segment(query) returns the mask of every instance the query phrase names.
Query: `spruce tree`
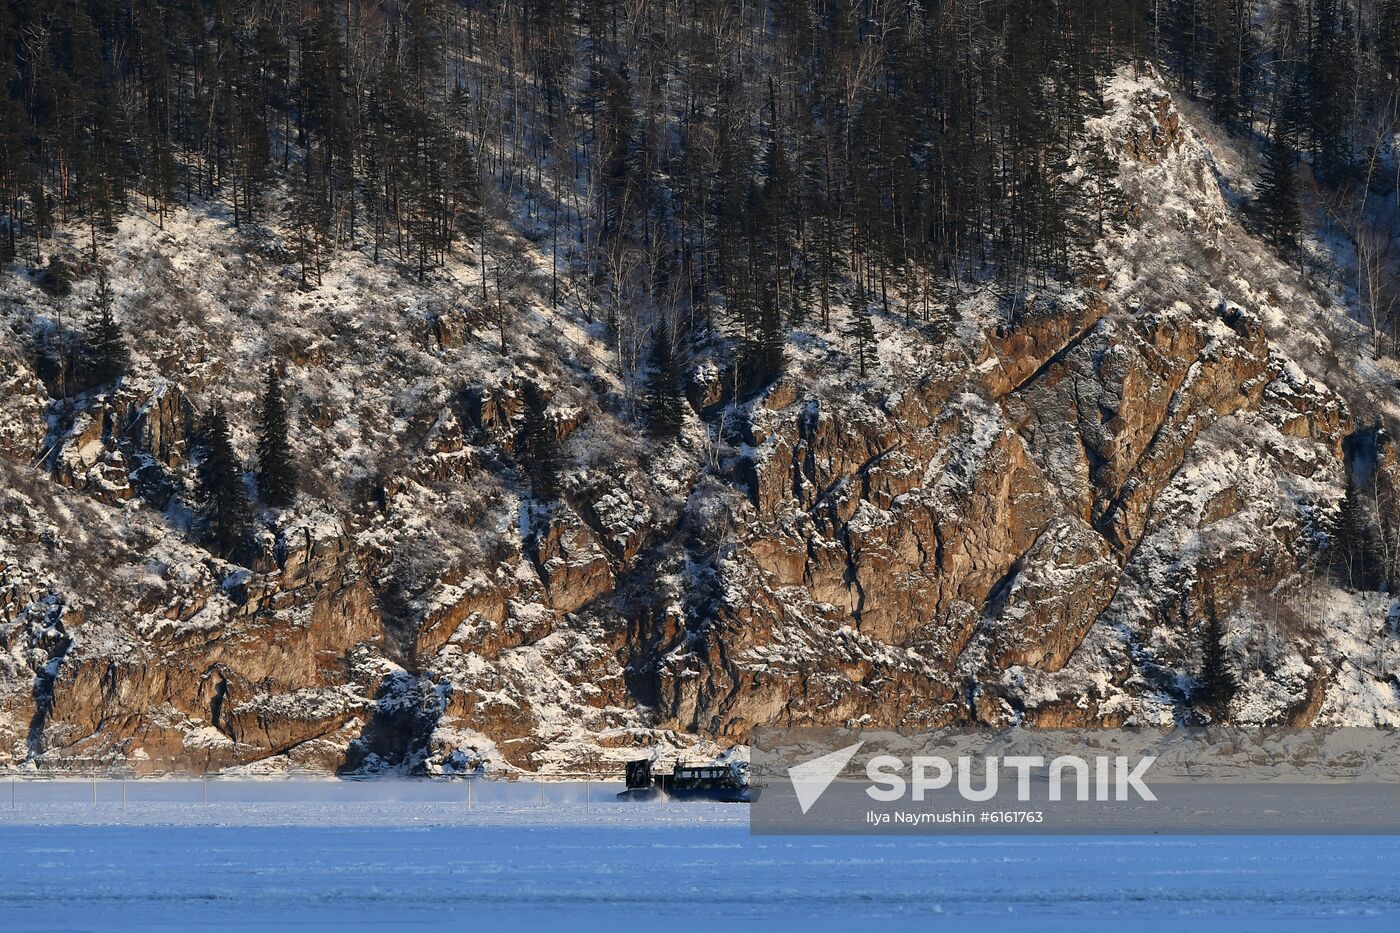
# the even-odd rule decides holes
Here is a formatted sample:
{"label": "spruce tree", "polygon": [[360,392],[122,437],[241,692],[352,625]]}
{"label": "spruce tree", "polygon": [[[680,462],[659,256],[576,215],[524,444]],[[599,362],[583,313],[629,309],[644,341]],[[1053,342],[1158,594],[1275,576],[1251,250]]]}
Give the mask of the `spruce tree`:
{"label": "spruce tree", "polygon": [[1234,675],[1231,670],[1223,641],[1225,634],[1224,626],[1216,607],[1214,599],[1209,598],[1206,605],[1206,619],[1201,631],[1202,645],[1202,661],[1197,698],[1200,703],[1212,711],[1219,717],[1224,715],[1230,702],[1238,688]]}
{"label": "spruce tree", "polygon": [[[747,336],[741,351],[740,374],[743,394],[749,395],[762,389],[783,375],[786,367],[785,331],[780,310],[770,296],[766,296],[757,314],[753,333]],[[752,301],[740,300],[741,307],[751,307]]]}
{"label": "spruce tree", "polygon": [[541,503],[559,498],[559,445],[555,427],[547,412],[547,402],[540,386],[532,381],[524,385],[525,411],[519,446],[523,469],[530,481],[534,498]]}
{"label": "spruce tree", "polygon": [[1278,250],[1289,251],[1296,249],[1300,225],[1300,210],[1295,175],[1295,153],[1290,141],[1287,127],[1280,119],[1275,124],[1268,146],[1263,174],[1260,181],[1258,198],[1266,237]]}
{"label": "spruce tree", "polygon": [[1311,143],[1314,170],[1319,177],[1331,182],[1339,182],[1351,161],[1350,140],[1351,96],[1355,86],[1354,51],[1350,44],[1354,25],[1349,5],[1332,0],[1315,0],[1311,5],[1312,19],[1303,88],[1305,102],[1309,115],[1306,126]]}
{"label": "spruce tree", "polygon": [[1341,582],[1352,588],[1369,589],[1377,585],[1376,534],[1375,524],[1359,491],[1348,472],[1344,496],[1334,522],[1328,529],[1334,568]]}
{"label": "spruce tree", "polygon": [[289,506],[295,501],[297,490],[297,468],[290,444],[287,406],[276,365],[269,368],[260,414],[258,436],[258,459],[257,478],[259,492],[264,502],[271,506],[281,508]]}
{"label": "spruce tree", "polygon": [[220,554],[234,554],[246,544],[251,533],[252,511],[243,481],[243,470],[232,444],[227,417],[222,405],[215,405],[204,420],[201,432],[201,456],[197,466],[196,498],[206,537],[213,549]]}
{"label": "spruce tree", "polygon": [[854,351],[858,364],[860,375],[865,377],[869,368],[876,360],[876,333],[868,306],[862,302],[857,302],[853,308],[850,322],[841,333],[854,342]]}
{"label": "spruce tree", "polygon": [[105,272],[99,272],[98,282],[85,330],[83,346],[83,357],[89,381],[93,385],[106,385],[122,377],[130,369],[130,358],[120,329],[113,317],[114,295]]}
{"label": "spruce tree", "polygon": [[671,329],[667,322],[661,320],[656,327],[649,358],[650,368],[645,396],[646,413],[650,429],[655,436],[666,438],[678,437],[684,422],[684,403],[679,386],[679,376]]}

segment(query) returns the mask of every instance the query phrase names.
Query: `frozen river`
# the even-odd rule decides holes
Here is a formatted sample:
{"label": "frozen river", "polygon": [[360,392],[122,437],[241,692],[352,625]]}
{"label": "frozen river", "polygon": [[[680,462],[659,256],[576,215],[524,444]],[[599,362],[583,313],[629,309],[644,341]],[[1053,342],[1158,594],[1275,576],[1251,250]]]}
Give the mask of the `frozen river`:
{"label": "frozen river", "polygon": [[933,929],[1142,930],[1400,930],[1400,845],[1395,838],[1271,837],[803,838],[749,837],[743,806],[611,804],[593,787],[587,797],[550,788],[541,807],[538,788],[518,787],[499,799],[477,798],[469,810],[454,787],[450,799],[264,801],[215,790],[187,789],[187,802],[145,801],[134,787],[124,808],[111,785],[100,786],[96,805],[86,784],[0,804],[0,912],[5,930],[32,930],[347,929],[589,930],[747,928],[758,930]]}

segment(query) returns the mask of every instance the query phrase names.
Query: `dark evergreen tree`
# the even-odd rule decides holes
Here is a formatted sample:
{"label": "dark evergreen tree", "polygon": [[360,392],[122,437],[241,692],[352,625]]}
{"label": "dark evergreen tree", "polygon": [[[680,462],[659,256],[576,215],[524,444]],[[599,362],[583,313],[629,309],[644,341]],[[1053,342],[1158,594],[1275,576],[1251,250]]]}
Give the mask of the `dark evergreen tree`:
{"label": "dark evergreen tree", "polygon": [[1244,118],[1252,109],[1257,53],[1253,37],[1252,0],[1213,0],[1208,14],[1210,38],[1208,77],[1212,93],[1212,108],[1226,127],[1235,130],[1243,128]]}
{"label": "dark evergreen tree", "polygon": [[1339,180],[1349,167],[1351,156],[1350,134],[1351,96],[1354,92],[1355,77],[1354,68],[1355,50],[1351,43],[1354,25],[1349,4],[1340,0],[1313,0],[1311,6],[1313,15],[1305,82],[1303,87],[1308,117],[1307,136],[1311,143],[1315,171],[1320,177],[1334,182]]}
{"label": "dark evergreen tree", "polygon": [[1128,200],[1119,183],[1119,158],[1101,139],[1086,140],[1082,159],[1087,170],[1087,178],[1081,187],[1089,220],[1083,238],[1083,246],[1087,252],[1106,232],[1110,221],[1118,218],[1127,208]]}
{"label": "dark evergreen tree", "polygon": [[614,235],[622,232],[628,218],[642,212],[644,208],[639,199],[640,194],[637,143],[637,118],[632,99],[633,91],[626,66],[616,69],[607,69],[603,76],[603,112],[598,132],[603,142],[603,160],[600,167],[603,199],[601,220],[605,234]]}
{"label": "dark evergreen tree", "polygon": [[127,373],[130,367],[130,357],[120,328],[113,316],[114,295],[105,271],[101,271],[87,321],[83,341],[83,359],[88,382],[93,385],[105,385],[115,381]]}
{"label": "dark evergreen tree", "polygon": [[522,469],[530,481],[533,495],[536,501],[542,503],[557,499],[560,495],[560,452],[556,424],[547,411],[547,399],[536,381],[527,381],[524,387],[524,416],[518,447]]}
{"label": "dark evergreen tree", "polygon": [[1201,665],[1196,696],[1196,701],[1214,713],[1217,718],[1224,718],[1228,713],[1229,704],[1238,689],[1236,678],[1232,670],[1224,642],[1225,628],[1213,597],[1206,600],[1205,619],[1201,627]]}
{"label": "dark evergreen tree", "polygon": [[784,373],[786,366],[786,329],[780,311],[773,300],[764,300],[761,305],[752,329],[746,336],[741,347],[739,376],[741,392],[745,395],[756,393],[776,380]]}
{"label": "dark evergreen tree", "polygon": [[196,499],[206,539],[216,553],[234,557],[248,543],[252,526],[252,509],[244,483],[243,468],[233,447],[228,420],[223,405],[215,405],[202,422],[200,436],[200,456],[197,466]]}
{"label": "dark evergreen tree", "polygon": [[278,369],[275,364],[269,368],[259,415],[257,480],[259,493],[264,502],[271,506],[281,508],[289,506],[296,500],[298,482],[298,470],[290,442],[287,406]]}
{"label": "dark evergreen tree", "polygon": [[171,137],[172,117],[171,57],[168,53],[169,19],[155,0],[141,0],[135,12],[139,24],[136,46],[136,55],[143,78],[141,90],[146,106],[143,127],[149,149],[144,153],[147,195],[154,200],[159,224],[163,227],[168,206],[178,197],[178,171],[175,142]]}
{"label": "dark evergreen tree", "polygon": [[0,218],[0,268],[18,254],[21,194],[30,186],[27,141],[32,131],[25,108],[13,90],[19,82],[20,70],[15,60],[16,46],[19,38],[9,4],[0,4]]}
{"label": "dark evergreen tree", "polygon": [[648,425],[654,435],[665,438],[678,438],[684,423],[684,409],[685,401],[680,389],[678,369],[672,329],[664,319],[656,325],[649,356],[649,369],[644,400]]}
{"label": "dark evergreen tree", "polygon": [[1201,6],[1205,0],[1176,0],[1170,6],[1174,14],[1170,32],[1174,63],[1181,75],[1187,91],[1192,96],[1196,95],[1198,64],[1201,60],[1200,43],[1202,28]]}
{"label": "dark evergreen tree", "polygon": [[315,19],[305,24],[298,39],[301,49],[302,72],[300,86],[302,107],[298,112],[303,145],[308,145],[308,136],[319,138],[324,155],[323,164],[329,174],[333,156],[344,154],[349,135],[350,119],[346,109],[348,97],[344,86],[346,53],[341,35],[336,3],[319,0],[314,3]]}
{"label": "dark evergreen tree", "polygon": [[451,205],[450,212],[456,227],[469,238],[483,240],[484,209],[479,166],[474,149],[465,133],[469,112],[469,104],[465,90],[455,91],[451,108],[454,126],[448,170]]}
{"label": "dark evergreen tree", "polygon": [[325,183],[325,174],[314,158],[309,156],[304,182],[291,186],[291,197],[287,205],[286,214],[301,271],[302,283],[307,284],[312,277],[319,286],[326,267],[331,243],[332,208]]}
{"label": "dark evergreen tree", "polygon": [[1347,587],[1371,589],[1379,583],[1376,537],[1376,526],[1361,492],[1348,474],[1344,496],[1334,522],[1325,530],[1328,535],[1332,567],[1340,582]]}
{"label": "dark evergreen tree", "polygon": [[771,278],[774,300],[788,311],[788,320],[795,325],[801,324],[803,315],[794,284],[794,241],[800,233],[800,219],[794,199],[795,184],[784,141],[780,135],[773,84],[770,79],[769,104],[770,136],[764,158],[764,178],[757,221],[760,235],[764,238],[763,250],[768,267],[763,272]]}
{"label": "dark evergreen tree", "polygon": [[868,306],[863,302],[857,302],[852,308],[850,320],[843,333],[852,343],[854,354],[857,361],[860,375],[866,377],[868,369],[877,361],[876,348],[877,336]]}
{"label": "dark evergreen tree", "polygon": [[1377,48],[1377,58],[1381,71],[1381,76],[1393,87],[1400,83],[1400,0],[1381,0],[1376,18]]}
{"label": "dark evergreen tree", "polygon": [[1258,191],[1258,208],[1266,238],[1281,251],[1290,252],[1296,249],[1301,220],[1295,173],[1296,154],[1290,141],[1287,126],[1280,118],[1276,123],[1267,148],[1264,168]]}

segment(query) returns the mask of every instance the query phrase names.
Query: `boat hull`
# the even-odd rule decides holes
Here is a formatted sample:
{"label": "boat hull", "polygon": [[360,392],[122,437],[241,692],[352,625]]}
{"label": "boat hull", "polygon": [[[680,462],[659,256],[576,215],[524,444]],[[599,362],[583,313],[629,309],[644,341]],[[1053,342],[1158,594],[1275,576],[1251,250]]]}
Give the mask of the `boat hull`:
{"label": "boat hull", "polygon": [[718,788],[670,789],[664,791],[658,788],[632,788],[616,794],[619,800],[635,802],[707,802],[730,803],[751,803],[751,796],[749,788]]}

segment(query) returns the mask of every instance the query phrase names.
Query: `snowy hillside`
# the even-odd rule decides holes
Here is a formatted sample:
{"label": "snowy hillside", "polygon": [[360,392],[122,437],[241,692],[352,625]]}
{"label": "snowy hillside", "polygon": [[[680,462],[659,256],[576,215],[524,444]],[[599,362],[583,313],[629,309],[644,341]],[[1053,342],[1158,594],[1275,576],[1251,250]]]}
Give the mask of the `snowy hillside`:
{"label": "snowy hillside", "polygon": [[[99,282],[84,225],[57,223],[41,264],[17,258],[0,281],[0,763],[26,769],[457,771],[606,771],[654,747],[708,759],[767,724],[1084,726],[1208,721],[1400,726],[1400,608],[1338,555],[1347,525],[1370,508],[1378,549],[1390,547],[1384,505],[1400,492],[1400,467],[1387,430],[1400,417],[1393,360],[1375,357],[1353,293],[1328,281],[1341,262],[1324,237],[1304,234],[1302,270],[1263,242],[1240,214],[1259,169],[1252,151],[1170,94],[1151,68],[1122,66],[1104,86],[1105,113],[1088,121],[1061,181],[1122,196],[1081,275],[1062,283],[939,282],[933,302],[840,291],[828,315],[786,328],[783,374],[751,393],[739,387],[737,337],[706,330],[684,363],[682,424],[673,440],[645,428],[643,338],[621,339],[572,274],[557,288],[558,247],[508,195],[492,230],[488,281],[474,249],[419,270],[358,244],[306,277],[295,224],[269,220],[258,237],[237,230],[223,201],[123,213],[103,258],[132,360],[119,381],[74,391],[45,359],[85,321]],[[207,546],[197,513],[200,420],[218,403],[227,408],[237,457],[256,461],[258,413],[268,369],[280,370],[303,482],[294,507],[257,506],[252,546],[238,554]],[[1234,689],[1204,703],[1201,670],[1215,643]],[[540,444],[557,467],[557,496],[541,495]],[[72,288],[54,287],[52,256],[67,264]],[[1089,163],[1098,150],[1112,155],[1109,178]],[[1315,233],[1325,206],[1305,203]]]}

